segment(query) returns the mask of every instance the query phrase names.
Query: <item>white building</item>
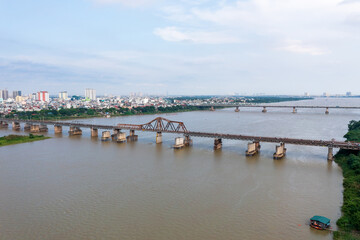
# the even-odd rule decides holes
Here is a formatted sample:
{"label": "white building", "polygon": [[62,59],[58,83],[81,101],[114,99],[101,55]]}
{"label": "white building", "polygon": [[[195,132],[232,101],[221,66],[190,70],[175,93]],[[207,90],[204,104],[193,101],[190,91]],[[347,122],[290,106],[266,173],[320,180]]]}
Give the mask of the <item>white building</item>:
{"label": "white building", "polygon": [[59,99],[67,100],[68,99],[68,95],[67,91],[63,91],[59,93]]}
{"label": "white building", "polygon": [[49,93],[46,91],[39,91],[41,92],[37,92],[37,95],[36,100],[38,100],[44,102],[49,102]]}
{"label": "white building", "polygon": [[94,89],[87,88],[85,91],[85,98],[88,99],[92,100],[96,100],[96,90]]}

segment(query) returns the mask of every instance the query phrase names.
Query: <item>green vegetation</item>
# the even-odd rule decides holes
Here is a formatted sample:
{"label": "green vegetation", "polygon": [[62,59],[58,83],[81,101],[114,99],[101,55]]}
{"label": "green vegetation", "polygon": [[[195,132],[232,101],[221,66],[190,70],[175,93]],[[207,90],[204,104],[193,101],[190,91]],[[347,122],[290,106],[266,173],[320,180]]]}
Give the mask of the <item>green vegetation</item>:
{"label": "green vegetation", "polygon": [[[237,103],[245,101],[246,104],[263,103],[272,103],[279,102],[292,101],[307,100],[312,99],[314,98],[304,97],[295,97],[275,96],[264,96],[244,97],[238,97],[234,96],[236,97],[229,97],[225,99],[222,99],[222,102],[227,103]],[[207,100],[205,99],[217,100],[217,98],[213,96],[185,96],[181,97],[176,97],[168,98],[166,99],[172,103],[176,100],[182,101],[184,100],[188,101],[199,100]]]}
{"label": "green vegetation", "polygon": [[28,136],[16,135],[10,135],[2,137],[0,137],[0,147],[3,146],[9,145],[22,143],[29,142],[37,141],[46,139],[50,138],[42,135],[37,135],[29,134]]}
{"label": "green vegetation", "polygon": [[[344,189],[343,196],[343,203],[342,210],[343,216],[336,222],[340,230],[335,232],[334,233],[334,238],[337,239],[351,240],[360,239],[360,155],[358,151],[345,150],[341,150],[335,155],[335,160],[343,170],[344,181],[343,184]],[[353,141],[360,142],[360,121],[351,121],[348,126],[348,133],[344,137],[349,141]]]}
{"label": "green vegetation", "polygon": [[151,114],[164,113],[181,112],[188,111],[205,110],[209,110],[211,107],[199,106],[187,106],[177,105],[179,106],[164,107],[160,107],[156,109],[154,106],[138,107],[130,109],[126,108],[120,108],[98,109],[76,108],[65,109],[55,110],[47,110],[35,111],[21,112],[13,111],[9,114],[5,115],[5,118],[9,118],[11,119],[15,118],[22,119],[45,120],[58,120],[65,119],[84,118],[99,117],[104,116],[108,114],[112,116],[134,115],[137,114]]}

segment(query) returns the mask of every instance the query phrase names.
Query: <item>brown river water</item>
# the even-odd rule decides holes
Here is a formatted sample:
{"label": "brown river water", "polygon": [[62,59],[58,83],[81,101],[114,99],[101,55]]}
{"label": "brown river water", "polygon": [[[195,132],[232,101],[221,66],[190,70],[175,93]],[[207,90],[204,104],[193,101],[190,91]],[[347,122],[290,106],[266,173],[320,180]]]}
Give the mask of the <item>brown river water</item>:
{"label": "brown river water", "polygon": [[[342,194],[342,171],[336,164],[326,160],[327,148],[287,145],[287,156],[281,160],[272,160],[275,149],[275,144],[262,143],[260,155],[252,157],[245,157],[247,142],[223,140],[223,150],[213,152],[213,139],[193,138],[194,144],[190,148],[175,150],[171,148],[177,135],[163,134],[163,144],[155,145],[155,133],[138,132],[139,142],[120,144],[112,142],[101,142],[99,138],[91,139],[89,130],[83,128],[83,135],[69,137],[65,126],[62,135],[55,135],[51,126],[47,135],[52,138],[44,141],[0,147],[0,240],[77,239],[137,239],[141,240],[184,239],[204,240],[219,239],[332,239],[331,231],[315,231],[308,226],[308,219],[314,215],[324,215],[332,220],[332,228],[336,229],[336,220],[341,216]],[[228,133],[330,140],[342,140],[350,120],[360,120],[360,110],[330,109],[330,115],[324,115],[324,109],[299,109],[297,114],[291,114],[292,109],[268,109],[268,113],[262,113],[260,108],[250,108],[237,113],[232,109],[159,115],[172,120],[183,121],[189,130]],[[102,124],[133,123],[146,123],[157,116],[152,115],[123,117],[87,119],[77,121]],[[360,99],[317,99],[287,104],[292,105],[319,105],[360,106]],[[0,130],[0,136],[12,133],[24,135],[23,131],[13,132],[10,125],[8,130]]]}

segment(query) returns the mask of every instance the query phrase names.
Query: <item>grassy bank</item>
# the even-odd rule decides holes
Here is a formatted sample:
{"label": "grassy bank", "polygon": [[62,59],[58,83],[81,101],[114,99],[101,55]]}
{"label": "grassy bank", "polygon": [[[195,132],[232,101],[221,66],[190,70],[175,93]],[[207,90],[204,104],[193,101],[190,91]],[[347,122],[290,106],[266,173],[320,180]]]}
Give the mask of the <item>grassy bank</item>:
{"label": "grassy bank", "polygon": [[3,146],[17,144],[36,141],[47,139],[49,138],[42,135],[37,135],[29,134],[28,136],[18,135],[10,135],[2,137],[0,137],[0,147]]}
{"label": "grassy bank", "polygon": [[[337,222],[338,228],[339,226],[339,231],[334,232],[334,239],[341,240],[360,240],[360,155],[358,151],[345,150],[341,150],[336,154],[335,159],[336,163],[342,168],[343,172],[344,179],[343,184],[344,189],[343,196],[343,202],[342,211],[343,215]],[[344,137],[349,141],[353,141],[360,142],[360,121],[351,121],[348,126],[348,133]]]}

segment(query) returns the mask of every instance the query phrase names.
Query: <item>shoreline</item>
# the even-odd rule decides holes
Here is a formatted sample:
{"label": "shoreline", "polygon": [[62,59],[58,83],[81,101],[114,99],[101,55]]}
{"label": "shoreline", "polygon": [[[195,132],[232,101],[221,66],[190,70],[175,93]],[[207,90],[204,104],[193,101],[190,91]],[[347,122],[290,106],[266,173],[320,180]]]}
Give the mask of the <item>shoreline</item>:
{"label": "shoreline", "polygon": [[0,137],[0,147],[24,143],[39,141],[49,139],[51,138],[43,135],[37,135],[29,134],[28,136],[24,135],[19,135],[11,134],[6,136]]}

